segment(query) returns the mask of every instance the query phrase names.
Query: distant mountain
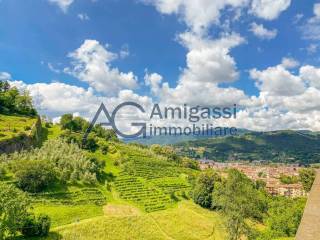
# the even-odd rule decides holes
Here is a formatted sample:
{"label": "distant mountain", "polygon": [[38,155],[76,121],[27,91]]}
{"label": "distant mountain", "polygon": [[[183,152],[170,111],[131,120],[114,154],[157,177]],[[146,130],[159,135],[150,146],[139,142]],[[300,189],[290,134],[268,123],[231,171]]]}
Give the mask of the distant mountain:
{"label": "distant mountain", "polygon": [[[193,135],[187,136],[186,135],[176,136],[161,135],[148,137],[144,138],[141,137],[132,139],[128,139],[124,140],[125,142],[130,143],[134,142],[146,145],[158,144],[163,145],[171,145],[176,144],[182,142],[190,141],[203,140],[210,138],[218,138],[221,136],[214,136],[202,134],[198,135],[200,136]],[[237,134],[240,135],[250,132],[249,130],[243,129],[237,129]]]}
{"label": "distant mountain", "polygon": [[250,132],[237,136],[230,136],[219,138],[202,139],[175,144],[176,147],[181,154],[197,158],[206,158],[218,161],[236,160],[261,161],[267,161],[289,163],[299,163],[303,164],[318,163],[320,162],[320,133],[307,131],[294,131],[289,130],[285,131],[259,132]]}

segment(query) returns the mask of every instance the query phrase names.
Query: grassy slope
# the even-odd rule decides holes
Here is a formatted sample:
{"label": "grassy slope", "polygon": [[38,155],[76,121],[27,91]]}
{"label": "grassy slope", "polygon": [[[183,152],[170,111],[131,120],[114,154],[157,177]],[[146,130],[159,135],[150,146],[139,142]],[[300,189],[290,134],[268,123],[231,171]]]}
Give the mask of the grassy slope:
{"label": "grassy slope", "polygon": [[[16,116],[12,116],[4,115],[0,114],[0,141],[10,139],[22,133],[29,133],[32,126],[36,123],[37,119],[38,118],[26,117]],[[29,130],[25,129],[29,127]]]}
{"label": "grassy slope", "polygon": [[221,216],[217,214],[201,208],[188,201],[178,203],[178,207],[152,213],[147,213],[139,212],[134,215],[118,215],[106,213],[104,217],[99,217],[86,220],[73,224],[60,227],[53,229],[53,233],[45,240],[54,240],[60,237],[66,240],[72,239],[85,240],[97,239],[102,240],[136,239],[151,240],[157,239],[162,240],[198,240],[211,239],[220,240],[225,239],[224,230],[222,224]]}
{"label": "grassy slope", "polygon": [[38,205],[34,205],[34,211],[36,214],[41,213],[45,213],[47,214],[51,217],[52,221],[52,227],[56,227],[67,224],[74,223],[81,220],[103,215],[103,211],[101,206],[99,206],[91,204],[70,206],[70,205],[40,204],[36,204]]}

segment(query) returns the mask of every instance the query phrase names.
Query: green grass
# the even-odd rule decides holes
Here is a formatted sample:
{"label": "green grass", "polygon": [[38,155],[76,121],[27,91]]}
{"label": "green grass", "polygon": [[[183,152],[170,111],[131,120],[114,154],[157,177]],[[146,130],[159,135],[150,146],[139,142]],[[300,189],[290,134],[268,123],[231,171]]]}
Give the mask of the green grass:
{"label": "green grass", "polygon": [[14,116],[4,115],[0,114],[0,141],[1,141],[13,138],[19,135],[20,134],[27,134],[31,133],[31,129],[36,122],[38,118],[30,117]]}
{"label": "green grass", "polygon": [[181,202],[177,208],[172,208],[165,211],[157,212],[152,213],[151,215],[164,232],[170,233],[170,237],[174,239],[192,240],[213,239],[226,239],[226,234],[221,215],[216,212],[206,210],[196,205],[191,202]]}
{"label": "green grass", "polygon": [[225,230],[222,226],[223,222],[222,218],[218,213],[203,209],[190,202],[180,202],[177,208],[173,208],[148,214],[144,213],[140,213],[136,215],[124,215],[116,216],[111,214],[86,220],[73,224],[60,227],[54,228],[50,236],[46,238],[41,238],[44,240],[55,240],[60,239],[69,240],[73,239],[82,240],[134,240],[138,239],[149,240],[206,240],[222,240],[226,239]]}
{"label": "green grass", "polygon": [[52,223],[52,227],[55,227],[64,225],[77,222],[80,220],[86,219],[98,216],[102,216],[103,214],[102,206],[98,206],[93,204],[79,205],[69,205],[41,204],[37,204],[33,206],[34,212],[37,214],[44,213],[50,216]]}
{"label": "green grass", "polygon": [[51,127],[47,128],[48,130],[48,139],[51,139],[58,138],[62,132],[60,125],[56,124],[52,125]]}

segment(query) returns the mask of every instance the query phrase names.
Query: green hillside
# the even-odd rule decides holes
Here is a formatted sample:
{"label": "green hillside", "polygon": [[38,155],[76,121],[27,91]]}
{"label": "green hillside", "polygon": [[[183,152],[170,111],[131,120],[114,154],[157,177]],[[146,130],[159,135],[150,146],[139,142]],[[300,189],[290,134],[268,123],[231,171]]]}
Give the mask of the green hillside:
{"label": "green hillside", "polygon": [[220,215],[201,208],[188,201],[180,202],[176,208],[150,213],[144,213],[133,207],[126,207],[125,205],[113,204],[104,210],[104,216],[92,218],[81,222],[54,228],[49,237],[45,238],[47,240],[56,240],[62,238],[66,240],[77,239],[82,240],[99,239],[108,240],[131,239],[152,240],[156,239],[167,240],[201,240],[205,239],[210,240],[219,240],[226,239],[223,223]]}
{"label": "green hillside", "polygon": [[[25,193],[30,204],[28,211],[31,216],[39,216],[45,213],[51,220],[51,229],[48,236],[27,238],[20,233],[12,239],[41,239],[45,240],[70,239],[97,239],[101,240],[136,239],[200,240],[204,239],[227,240],[229,231],[228,226],[228,218],[225,212],[211,204],[215,182],[211,182],[212,172],[204,173],[197,169],[197,161],[177,155],[173,148],[154,145],[150,147],[138,144],[120,142],[113,133],[97,126],[90,135],[86,144],[80,146],[79,141],[83,135],[81,126],[86,123],[83,119],[67,116],[62,118],[61,125],[53,125],[49,123],[43,123],[43,144],[37,148],[11,154],[0,154],[0,188],[4,187],[3,183]],[[245,189],[251,189],[254,194],[249,196],[251,200],[257,194],[262,205],[267,204],[270,208],[263,207],[264,211],[260,217],[256,216],[245,224],[257,234],[267,234],[272,239],[279,236],[293,236],[300,218],[292,217],[301,214],[305,200],[290,200],[273,198],[261,190],[255,188],[255,184],[242,175],[238,175],[245,185]],[[273,208],[274,204],[283,205],[281,219],[276,218],[280,214]],[[223,183],[220,176],[214,178],[217,184]],[[277,224],[277,233],[270,227]],[[4,239],[10,239],[7,231]],[[2,122],[12,121],[9,117]],[[240,193],[235,196],[245,196]],[[0,206],[6,202],[0,202]],[[22,126],[19,130],[24,131]]]}
{"label": "green hillside", "polygon": [[[140,137],[131,139],[127,139],[126,142],[131,143],[131,142],[138,143],[146,145],[158,144],[163,145],[170,145],[179,143],[189,141],[203,140],[211,138],[218,138],[222,136],[214,136],[208,135],[205,133],[202,134],[196,135],[158,135],[150,137],[146,137],[144,138]],[[250,132],[249,130],[243,129],[237,129],[237,134],[240,135]],[[225,133],[228,134],[225,136],[228,136],[229,132]]]}
{"label": "green hillside", "polygon": [[[238,136],[232,136],[220,138],[214,138],[187,142],[176,144],[176,146],[183,155],[198,157],[204,157],[218,161],[237,160],[249,160],[247,161],[263,160],[275,162],[311,164],[320,162],[320,134],[310,132],[282,131],[276,131],[274,132],[253,132]],[[204,148],[200,155],[195,152],[200,148]]]}

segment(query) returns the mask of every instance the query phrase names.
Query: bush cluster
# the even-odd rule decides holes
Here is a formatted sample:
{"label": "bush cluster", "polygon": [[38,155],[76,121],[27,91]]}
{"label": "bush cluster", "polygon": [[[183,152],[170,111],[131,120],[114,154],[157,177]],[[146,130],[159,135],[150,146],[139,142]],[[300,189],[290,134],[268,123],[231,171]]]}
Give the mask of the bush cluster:
{"label": "bush cluster", "polygon": [[46,215],[42,214],[37,217],[36,217],[32,215],[28,216],[24,221],[21,228],[21,232],[24,236],[29,237],[43,236],[47,236],[49,232],[51,224],[51,219]]}

